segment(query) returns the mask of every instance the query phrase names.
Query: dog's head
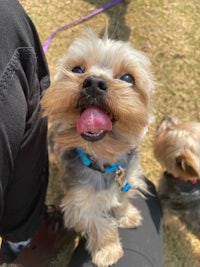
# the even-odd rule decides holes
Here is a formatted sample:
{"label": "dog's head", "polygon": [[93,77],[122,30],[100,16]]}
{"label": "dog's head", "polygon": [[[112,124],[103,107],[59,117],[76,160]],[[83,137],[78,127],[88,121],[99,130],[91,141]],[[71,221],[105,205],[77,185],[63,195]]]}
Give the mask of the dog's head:
{"label": "dog's head", "polygon": [[156,158],[165,169],[176,177],[180,177],[186,180],[200,178],[200,123],[194,122],[182,122],[175,118],[165,117],[161,122],[157,129],[154,145],[154,153]]}
{"label": "dog's head", "polygon": [[98,38],[91,30],[87,30],[84,35],[76,39],[69,48],[67,53],[62,59],[59,64],[53,85],[47,91],[42,100],[42,105],[44,110],[44,114],[48,116],[50,121],[60,120],[62,125],[62,129],[57,137],[57,142],[61,143],[63,147],[81,147],[89,153],[95,156],[111,161],[115,158],[128,151],[133,147],[137,146],[144,135],[151,118],[151,109],[152,95],[155,84],[154,79],[150,71],[150,62],[144,54],[134,49],[127,43],[111,40],[106,37],[102,39]]}

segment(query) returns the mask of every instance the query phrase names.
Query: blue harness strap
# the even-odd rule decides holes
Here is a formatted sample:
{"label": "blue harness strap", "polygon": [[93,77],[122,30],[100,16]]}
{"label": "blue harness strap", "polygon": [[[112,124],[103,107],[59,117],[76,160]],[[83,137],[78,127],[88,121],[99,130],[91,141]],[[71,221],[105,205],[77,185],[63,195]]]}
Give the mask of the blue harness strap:
{"label": "blue harness strap", "polygon": [[[77,148],[76,150],[79,157],[83,164],[88,167],[92,164],[92,162],[91,160],[84,151],[83,149]],[[106,174],[113,172],[116,172],[116,176],[117,178],[117,172],[121,170],[122,169],[121,164],[122,163],[118,163],[111,165],[111,166],[104,169],[103,173],[107,173]],[[121,178],[123,177],[120,177],[120,181],[116,178],[115,179],[119,185],[121,189],[122,192],[127,192],[131,187],[131,185],[127,182],[124,186],[122,182],[121,184]]]}
{"label": "blue harness strap", "polygon": [[89,166],[90,166],[92,162],[91,161],[87,155],[82,149],[78,148],[76,149],[78,156],[79,154],[79,157],[84,165]]}

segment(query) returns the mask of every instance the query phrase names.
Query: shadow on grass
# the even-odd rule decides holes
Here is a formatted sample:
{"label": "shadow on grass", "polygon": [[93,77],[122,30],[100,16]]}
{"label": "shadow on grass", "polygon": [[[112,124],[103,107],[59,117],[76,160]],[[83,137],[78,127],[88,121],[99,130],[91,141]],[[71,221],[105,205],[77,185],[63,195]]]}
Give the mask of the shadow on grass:
{"label": "shadow on grass", "polygon": [[[128,3],[127,5],[123,0],[122,2],[110,8],[105,10],[104,12],[108,15],[109,19],[108,26],[108,34],[110,38],[118,40],[119,39],[125,41],[127,41],[129,38],[131,30],[130,29],[126,24],[126,20],[125,20],[128,7]],[[97,9],[109,3],[111,1],[105,0],[102,1],[98,0],[99,1],[91,0],[86,0],[84,1],[88,2],[96,7]],[[103,30],[102,33],[104,32]]]}

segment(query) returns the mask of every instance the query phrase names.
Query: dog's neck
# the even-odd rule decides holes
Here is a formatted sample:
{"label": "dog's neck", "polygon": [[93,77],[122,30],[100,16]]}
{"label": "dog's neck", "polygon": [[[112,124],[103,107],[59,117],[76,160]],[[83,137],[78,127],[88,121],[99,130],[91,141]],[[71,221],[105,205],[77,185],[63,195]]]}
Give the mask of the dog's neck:
{"label": "dog's neck", "polygon": [[184,182],[186,182],[190,183],[194,185],[197,184],[199,178],[190,179],[189,181],[189,179],[185,179],[181,177],[178,177],[174,175],[173,174],[166,171],[166,174],[177,180]]}
{"label": "dog's neck", "polygon": [[115,180],[118,184],[120,187],[122,192],[127,192],[130,188],[131,187],[129,183],[128,183],[124,180],[125,176],[125,170],[120,162],[116,162],[115,164],[110,165],[106,165],[100,166],[94,161],[93,161],[91,157],[85,153],[85,151],[79,148],[77,148],[76,151],[82,163],[86,166],[97,171],[107,174],[114,172],[115,174]]}
{"label": "dog's neck", "polygon": [[121,163],[119,162],[116,163],[111,165],[105,164],[97,164],[97,161],[93,159],[90,155],[86,154],[84,150],[79,148],[77,148],[76,151],[80,159],[85,166],[89,166],[88,167],[101,172],[104,173],[110,173],[115,171],[119,169],[120,166],[121,168]]}

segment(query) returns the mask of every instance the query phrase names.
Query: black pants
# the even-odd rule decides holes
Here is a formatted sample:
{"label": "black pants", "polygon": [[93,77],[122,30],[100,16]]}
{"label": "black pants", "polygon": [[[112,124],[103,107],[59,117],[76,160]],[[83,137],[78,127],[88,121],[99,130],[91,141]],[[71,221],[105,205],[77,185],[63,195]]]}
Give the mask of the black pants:
{"label": "black pants", "polygon": [[40,100],[42,92],[49,86],[49,78],[47,64],[40,43],[37,33],[32,23],[17,0],[0,0],[0,235],[5,239],[13,241],[19,241],[26,240],[33,236],[39,225],[44,211],[44,206],[48,177],[48,163],[46,133],[47,133],[47,123],[45,119],[41,119]]}

